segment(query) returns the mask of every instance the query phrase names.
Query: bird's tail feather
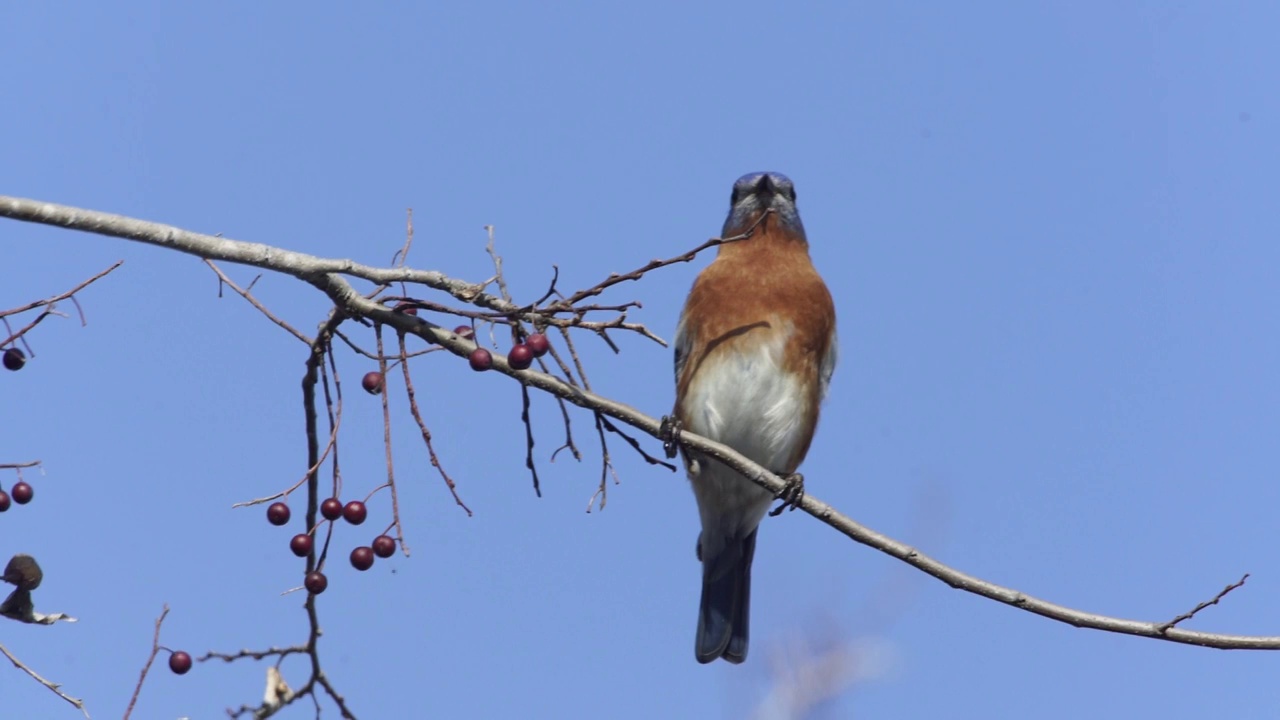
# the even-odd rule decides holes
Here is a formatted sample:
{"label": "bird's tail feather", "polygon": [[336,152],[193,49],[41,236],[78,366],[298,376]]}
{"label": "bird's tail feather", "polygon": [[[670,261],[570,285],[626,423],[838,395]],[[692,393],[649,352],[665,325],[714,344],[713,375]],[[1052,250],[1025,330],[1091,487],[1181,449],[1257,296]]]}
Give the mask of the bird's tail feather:
{"label": "bird's tail feather", "polygon": [[705,552],[703,559],[703,580],[695,652],[699,663],[708,663],[720,658],[736,664],[745,661],[748,647],[749,627],[750,573],[754,554],[757,530],[753,529],[745,538],[732,540],[716,552]]}

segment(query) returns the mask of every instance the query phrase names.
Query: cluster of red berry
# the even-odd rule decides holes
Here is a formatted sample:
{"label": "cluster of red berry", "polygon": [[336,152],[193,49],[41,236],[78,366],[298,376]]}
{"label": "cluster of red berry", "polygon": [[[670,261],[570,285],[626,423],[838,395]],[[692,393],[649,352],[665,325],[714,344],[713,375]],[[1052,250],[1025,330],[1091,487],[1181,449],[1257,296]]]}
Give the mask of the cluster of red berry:
{"label": "cluster of red berry", "polygon": [[[396,541],[388,535],[379,535],[372,541],[371,546],[361,546],[352,550],[349,560],[352,566],[361,571],[370,569],[374,563],[375,556],[389,559],[396,551]],[[321,502],[320,510],[322,517],[332,522],[341,518],[353,525],[360,525],[366,520],[368,513],[365,503],[358,500],[349,501],[344,505],[339,499],[330,497]],[[290,549],[297,557],[305,557],[313,553],[315,540],[311,533],[299,533],[290,540]],[[283,526],[289,522],[291,515],[288,505],[283,502],[276,502],[267,507],[267,519],[272,525]],[[327,578],[320,570],[309,572],[304,580],[304,587],[313,594],[323,593],[327,586]]]}
{"label": "cluster of red berry", "polygon": [[[523,342],[515,344],[507,355],[509,366],[516,370],[524,370],[530,368],[534,359],[544,356],[550,349],[550,343],[543,333],[535,333],[527,336]],[[493,358],[490,351],[477,346],[468,356],[470,367],[477,372],[492,369]],[[367,393],[375,395],[380,394],[386,385],[383,373],[376,371],[370,371],[363,376],[361,386]],[[466,339],[474,339],[474,331],[470,326],[460,325],[454,329],[454,333]],[[401,311],[410,315],[416,315],[416,308],[408,308]]]}
{"label": "cluster of red berry", "polygon": [[[524,342],[513,345],[507,356],[508,363],[513,370],[524,370],[530,368],[534,359],[544,356],[550,349],[549,341],[544,334],[535,333],[526,337]],[[477,346],[468,356],[470,367],[477,372],[492,369],[492,354],[486,349]],[[454,332],[471,340],[474,334],[471,328],[464,326],[459,326]]]}

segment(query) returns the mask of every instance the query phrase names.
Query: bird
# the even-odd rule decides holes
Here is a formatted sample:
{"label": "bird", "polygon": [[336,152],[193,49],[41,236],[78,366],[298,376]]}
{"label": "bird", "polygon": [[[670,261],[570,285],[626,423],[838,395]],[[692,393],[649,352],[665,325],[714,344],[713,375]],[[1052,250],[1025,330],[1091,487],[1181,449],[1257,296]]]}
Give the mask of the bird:
{"label": "bird", "polygon": [[750,575],[759,526],[776,496],[718,461],[671,441],[683,429],[724,444],[789,481],[783,504],[799,502],[804,480],[796,471],[808,452],[838,356],[835,309],[831,294],[809,256],[807,237],[796,206],[795,186],[788,177],[775,171],[744,174],[734,184],[716,258],[695,278],[674,333],[676,398],[673,415],[667,417],[668,454],[673,457],[680,446],[702,524],[696,551],[702,566],[702,584],[694,656],[703,665],[721,658],[736,665],[745,661],[749,642]]}

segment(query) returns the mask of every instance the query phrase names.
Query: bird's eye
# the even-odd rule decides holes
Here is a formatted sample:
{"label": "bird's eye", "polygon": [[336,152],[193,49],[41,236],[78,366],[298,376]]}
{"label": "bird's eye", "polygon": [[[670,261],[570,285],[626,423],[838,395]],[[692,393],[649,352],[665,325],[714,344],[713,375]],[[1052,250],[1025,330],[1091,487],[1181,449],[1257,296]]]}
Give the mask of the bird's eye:
{"label": "bird's eye", "polygon": [[788,187],[786,191],[786,195],[793,204],[796,200],[796,192],[794,187]]}
{"label": "bird's eye", "polygon": [[731,207],[737,204],[740,198],[740,193],[738,188],[734,187],[731,194]]}

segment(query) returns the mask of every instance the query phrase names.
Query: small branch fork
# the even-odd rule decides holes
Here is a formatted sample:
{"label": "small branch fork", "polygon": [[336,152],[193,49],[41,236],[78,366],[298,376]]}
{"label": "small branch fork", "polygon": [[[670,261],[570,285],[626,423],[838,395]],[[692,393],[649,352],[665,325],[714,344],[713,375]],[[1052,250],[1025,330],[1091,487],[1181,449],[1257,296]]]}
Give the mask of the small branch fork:
{"label": "small branch fork", "polygon": [[[104,270],[85,280],[69,290],[45,299],[7,310],[0,310],[0,318],[9,334],[0,344],[1,349],[19,340],[22,341],[28,355],[35,357],[24,336],[50,315],[66,316],[55,308],[58,302],[69,299],[75,306],[83,327],[87,324],[87,320],[75,294],[112,272],[124,263],[121,259]],[[38,308],[44,308],[28,324],[14,331],[8,320],[9,316],[17,315]]]}

